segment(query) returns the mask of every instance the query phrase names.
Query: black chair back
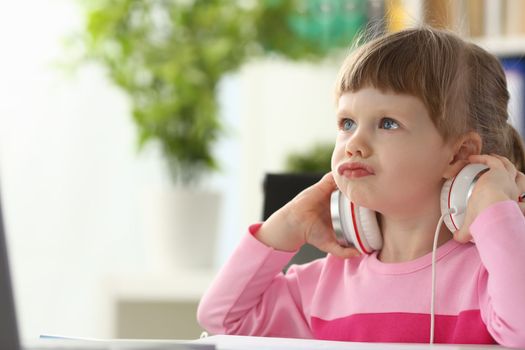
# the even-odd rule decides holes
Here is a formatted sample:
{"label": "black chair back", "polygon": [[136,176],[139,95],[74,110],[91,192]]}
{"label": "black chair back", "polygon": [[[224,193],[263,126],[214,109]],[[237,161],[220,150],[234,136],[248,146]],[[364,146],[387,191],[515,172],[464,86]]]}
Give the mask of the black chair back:
{"label": "black chair back", "polygon": [[[264,195],[263,220],[265,220],[274,212],[283,206],[287,203],[303,190],[317,182],[321,179],[324,174],[312,173],[308,174],[266,174],[263,186]],[[327,254],[312,246],[308,244],[303,246],[286,267],[285,270],[292,264],[303,264],[325,256]]]}

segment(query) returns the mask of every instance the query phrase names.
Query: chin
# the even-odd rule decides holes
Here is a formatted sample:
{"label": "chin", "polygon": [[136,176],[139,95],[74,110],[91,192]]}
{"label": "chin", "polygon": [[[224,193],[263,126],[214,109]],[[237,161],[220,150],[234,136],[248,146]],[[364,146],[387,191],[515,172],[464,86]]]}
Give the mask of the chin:
{"label": "chin", "polygon": [[371,203],[369,203],[370,196],[363,192],[366,192],[362,190],[351,184],[345,184],[347,185],[340,190],[345,194],[345,196],[348,198],[354,203],[360,206],[366,207],[368,208]]}
{"label": "chin", "polygon": [[384,208],[384,199],[381,195],[376,192],[371,192],[367,189],[353,187],[348,189],[349,190],[344,192],[347,198],[351,198],[351,201],[358,206],[373,210],[377,212],[381,212]]}
{"label": "chin", "polygon": [[343,190],[347,184],[347,181],[344,180],[337,172],[337,171],[332,170],[333,177],[338,189],[344,192]]}

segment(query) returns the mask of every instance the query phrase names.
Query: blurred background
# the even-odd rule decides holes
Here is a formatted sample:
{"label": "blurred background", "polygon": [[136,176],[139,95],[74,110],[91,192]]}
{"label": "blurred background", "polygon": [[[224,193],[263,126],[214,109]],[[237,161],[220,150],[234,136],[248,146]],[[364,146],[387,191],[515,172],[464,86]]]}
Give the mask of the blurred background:
{"label": "blurred background", "polygon": [[22,338],[33,339],[44,333],[96,338],[197,338],[201,331],[194,318],[198,300],[249,224],[262,220],[263,181],[267,173],[320,173],[328,171],[331,148],[336,132],[333,91],[338,68],[359,32],[367,28],[368,37],[425,23],[454,31],[499,56],[506,70],[511,94],[510,111],[512,122],[523,135],[525,87],[525,1],[517,0],[208,0],[22,0],[0,1],[0,185]]}

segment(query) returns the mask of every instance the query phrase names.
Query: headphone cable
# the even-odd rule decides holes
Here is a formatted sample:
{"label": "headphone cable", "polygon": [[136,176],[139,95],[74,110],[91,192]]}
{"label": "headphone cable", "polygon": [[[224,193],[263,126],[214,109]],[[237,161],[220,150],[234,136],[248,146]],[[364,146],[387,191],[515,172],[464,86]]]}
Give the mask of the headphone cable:
{"label": "headphone cable", "polygon": [[437,246],[440,230],[443,223],[445,217],[456,212],[456,208],[450,208],[448,211],[442,214],[438,222],[434,236],[433,246],[432,253],[432,276],[431,291],[431,295],[430,318],[431,316],[430,325],[430,344],[434,344],[435,312],[435,306],[436,284],[436,256]]}

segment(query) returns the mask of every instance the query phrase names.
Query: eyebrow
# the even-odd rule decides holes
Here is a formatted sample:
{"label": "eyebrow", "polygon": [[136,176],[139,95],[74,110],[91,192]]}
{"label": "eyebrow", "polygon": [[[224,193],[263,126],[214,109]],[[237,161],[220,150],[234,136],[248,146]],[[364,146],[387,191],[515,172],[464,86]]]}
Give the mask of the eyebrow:
{"label": "eyebrow", "polygon": [[[373,114],[377,115],[381,115],[387,117],[391,117],[395,119],[409,120],[413,119],[411,117],[399,110],[394,110],[392,109],[388,110],[384,108],[380,108],[378,109],[373,111]],[[337,109],[336,112],[336,116],[339,117],[347,116],[354,117],[354,113],[353,113],[347,109],[343,108],[341,109]]]}
{"label": "eyebrow", "polygon": [[336,116],[338,117],[342,117],[344,115],[354,115],[347,110],[345,109],[337,109],[336,112]]}

